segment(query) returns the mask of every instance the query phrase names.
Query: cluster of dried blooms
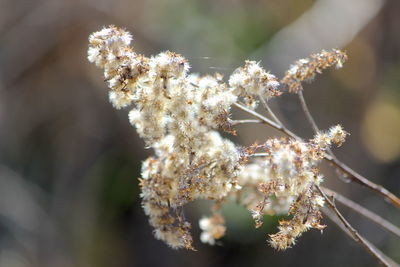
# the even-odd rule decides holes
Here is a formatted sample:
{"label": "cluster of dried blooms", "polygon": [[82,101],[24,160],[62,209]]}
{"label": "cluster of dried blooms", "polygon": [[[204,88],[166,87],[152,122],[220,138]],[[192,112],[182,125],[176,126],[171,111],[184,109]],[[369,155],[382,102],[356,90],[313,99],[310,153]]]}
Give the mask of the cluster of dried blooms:
{"label": "cluster of dried blooms", "polygon": [[[183,206],[197,199],[210,199],[221,205],[225,199],[234,198],[250,210],[257,226],[261,225],[262,215],[291,214],[291,220],[280,222],[279,233],[270,236],[270,244],[277,249],[285,249],[293,245],[297,237],[310,228],[323,229],[319,208],[324,205],[323,199],[314,187],[322,182],[322,176],[318,170],[318,164],[332,144],[341,145],[347,134],[340,126],[333,127],[327,132],[321,132],[308,142],[291,139],[268,139],[264,144],[245,149],[238,146],[228,139],[221,136],[218,129],[233,133],[230,113],[231,105],[242,101],[249,109],[256,109],[260,96],[267,100],[281,94],[277,78],[263,69],[257,62],[247,61],[230,76],[228,84],[220,74],[201,76],[188,73],[189,63],[181,55],[168,51],[149,58],[134,52],[130,44],[132,37],[128,32],[113,25],[92,34],[89,39],[88,59],[104,70],[104,76],[110,89],[109,100],[116,109],[131,106],[129,121],[155,154],[143,162],[140,182],[142,205],[154,230],[155,237],[164,241],[173,248],[185,248],[192,249],[191,224],[185,220]],[[313,76],[324,68],[334,65],[339,67],[346,57],[341,51],[335,50],[315,55],[310,59],[299,61],[287,74],[282,82],[289,86],[290,92],[301,89],[300,82]],[[217,210],[213,210],[213,216],[200,219],[201,241],[212,245],[225,234],[224,219]],[[264,153],[261,157],[254,157],[260,150]]]}
{"label": "cluster of dried blooms", "polygon": [[317,73],[321,73],[323,69],[325,69],[334,66],[337,68],[341,68],[343,64],[347,59],[347,55],[343,52],[337,49],[333,49],[330,51],[323,51],[319,53],[313,54],[308,58],[299,60],[293,64],[290,68],[285,74],[284,78],[282,79],[282,83],[288,87],[289,92],[295,93],[303,89],[301,82],[306,81],[311,81]]}
{"label": "cluster of dried blooms", "polygon": [[[279,232],[270,236],[270,244],[275,248],[281,250],[285,249],[294,244],[297,237],[310,228],[314,228],[322,230],[324,226],[320,224],[321,215],[319,210],[324,204],[324,199],[318,192],[315,187],[323,181],[323,176],[319,173],[318,164],[324,157],[326,149],[333,143],[340,146],[347,134],[340,126],[334,126],[328,132],[319,134],[308,142],[304,142],[284,138],[280,139],[269,139],[262,145],[256,147],[265,150],[264,157],[257,167],[253,164],[249,166],[251,169],[245,169],[246,173],[247,179],[251,181],[256,181],[255,185],[261,194],[262,200],[257,203],[255,198],[248,206],[256,223],[256,228],[262,225],[262,217],[265,213],[265,207],[269,210],[278,208],[277,212],[288,211],[293,217],[290,221],[280,221]],[[290,205],[288,210],[286,206],[282,211],[281,205],[277,205],[268,201],[272,195],[274,199],[283,200],[289,200]],[[244,179],[243,183],[247,185],[249,182]],[[256,168],[256,172],[250,170]],[[254,191],[253,197],[257,195]]]}

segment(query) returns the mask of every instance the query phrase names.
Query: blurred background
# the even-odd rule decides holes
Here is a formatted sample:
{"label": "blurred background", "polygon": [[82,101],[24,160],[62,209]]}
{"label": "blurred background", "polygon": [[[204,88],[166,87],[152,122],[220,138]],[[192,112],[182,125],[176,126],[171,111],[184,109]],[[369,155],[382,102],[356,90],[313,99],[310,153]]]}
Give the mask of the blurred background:
{"label": "blurred background", "polygon": [[[223,210],[228,228],[226,236],[214,248],[200,243],[197,221],[206,212],[208,203],[198,202],[186,209],[192,222],[197,252],[172,250],[152,236],[152,231],[140,206],[138,182],[141,161],[151,155],[128,122],[126,110],[115,111],[109,103],[101,71],[86,60],[88,34],[112,23],[133,32],[136,51],[149,55],[168,49],[182,54],[190,60],[192,71],[204,74],[216,72],[228,75],[246,59],[261,60],[263,66],[280,77],[293,61],[325,48],[344,48],[350,57],[343,69],[326,72],[305,88],[305,96],[320,128],[325,129],[340,122],[351,134],[344,145],[335,151],[338,157],[356,170],[399,195],[400,185],[400,1],[366,0],[279,0],[167,0],[42,0],[30,1],[0,0],[0,267],[39,266],[292,266],[376,266],[376,262],[326,217],[322,222],[328,225],[322,236],[316,229],[305,233],[295,247],[284,252],[276,252],[266,244],[267,234],[276,232],[277,218],[266,218],[262,229],[254,229],[253,222],[246,210],[231,203]],[[399,211],[374,194],[360,186],[339,181],[329,167],[323,165],[327,186],[340,192],[398,225],[400,221]],[[343,213],[359,231],[380,249],[399,262],[400,258],[400,240],[360,216],[338,204]],[[303,115],[296,97],[285,95],[271,102],[272,107],[289,128],[306,138],[311,137],[312,132]],[[280,134],[264,126],[239,127],[235,142],[246,145]],[[245,118],[244,114],[234,111],[234,117]]]}

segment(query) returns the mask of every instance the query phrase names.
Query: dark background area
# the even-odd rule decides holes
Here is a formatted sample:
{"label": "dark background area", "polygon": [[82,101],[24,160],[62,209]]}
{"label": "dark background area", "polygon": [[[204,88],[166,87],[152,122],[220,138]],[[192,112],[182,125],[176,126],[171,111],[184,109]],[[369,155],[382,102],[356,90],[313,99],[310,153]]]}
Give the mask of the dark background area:
{"label": "dark background area", "polygon": [[[44,266],[327,266],[377,266],[376,262],[327,218],[322,221],[328,226],[322,235],[316,229],[305,233],[295,247],[284,252],[276,252],[266,244],[267,234],[276,232],[277,218],[266,218],[262,229],[254,229],[251,217],[245,209],[230,203],[224,210],[229,230],[219,245],[212,247],[200,243],[197,221],[208,210],[206,201],[192,204],[186,209],[194,227],[195,245],[198,251],[175,251],[153,238],[152,231],[140,206],[138,182],[141,161],[151,155],[128,122],[127,110],[117,111],[108,103],[107,90],[101,71],[87,61],[86,57],[89,34],[110,23],[123,27],[133,33],[135,50],[148,56],[167,49],[181,53],[191,62],[192,71],[204,74],[219,71],[227,76],[247,58],[262,60],[262,65],[280,77],[293,61],[324,48],[338,47],[347,50],[349,59],[344,68],[319,75],[313,83],[305,86],[305,96],[319,126],[324,129],[340,122],[351,134],[344,145],[335,151],[339,158],[356,170],[399,195],[400,185],[400,2],[371,0],[267,1],[135,0],[56,0],[20,1],[0,0],[0,267]],[[399,211],[371,192],[357,185],[340,182],[328,166],[323,165],[327,185],[398,225],[400,221]],[[396,260],[400,261],[400,240],[356,214],[338,205],[352,224],[375,245]],[[270,102],[272,106],[290,129],[304,137],[311,137],[312,132],[300,110],[297,99],[289,94]],[[261,126],[239,127],[237,142],[246,145],[280,134]]]}

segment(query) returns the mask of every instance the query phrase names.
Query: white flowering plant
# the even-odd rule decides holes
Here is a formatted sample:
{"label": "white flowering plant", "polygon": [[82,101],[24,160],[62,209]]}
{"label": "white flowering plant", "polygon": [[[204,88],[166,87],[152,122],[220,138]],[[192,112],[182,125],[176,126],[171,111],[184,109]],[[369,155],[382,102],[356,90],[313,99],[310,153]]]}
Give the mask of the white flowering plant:
{"label": "white flowering plant", "polygon": [[[337,159],[331,150],[331,146],[341,146],[348,134],[339,124],[326,131],[319,130],[307,108],[302,92],[302,83],[313,79],[316,74],[329,67],[341,68],[347,57],[344,52],[334,49],[318,53],[294,63],[281,80],[263,69],[258,62],[248,61],[234,71],[226,82],[220,74],[201,76],[189,72],[189,62],[181,55],[168,51],[149,57],[138,54],[130,45],[133,36],[125,30],[112,25],[90,35],[89,40],[88,60],[104,71],[104,77],[110,89],[109,100],[116,109],[130,107],[129,120],[148,147],[154,149],[154,155],[143,162],[140,181],[142,205],[157,238],[174,248],[194,249],[190,223],[184,217],[184,206],[197,199],[213,200],[212,216],[200,218],[201,241],[212,245],[223,236],[226,230],[220,208],[230,198],[248,209],[258,228],[264,215],[273,215],[289,214],[288,219],[280,221],[277,233],[269,235],[269,244],[276,249],[284,250],[292,246],[300,235],[311,228],[323,230],[321,209],[326,204],[339,219],[348,233],[382,263],[389,264],[389,259],[356,232],[336,208],[332,197],[337,194],[322,186],[323,176],[319,168],[320,161],[328,161],[342,175],[373,190],[387,199],[396,207],[400,207],[400,200],[387,190],[363,177]],[[304,111],[315,132],[314,138],[306,141],[287,129],[269,107],[268,100],[286,92],[298,94]],[[235,125],[246,123],[260,123],[275,128],[287,136],[282,138],[270,138],[259,144],[243,147],[222,136],[220,130],[236,136]],[[234,120],[231,115],[231,108],[241,109],[253,118],[245,120]],[[255,110],[260,103],[268,113],[268,118]]]}

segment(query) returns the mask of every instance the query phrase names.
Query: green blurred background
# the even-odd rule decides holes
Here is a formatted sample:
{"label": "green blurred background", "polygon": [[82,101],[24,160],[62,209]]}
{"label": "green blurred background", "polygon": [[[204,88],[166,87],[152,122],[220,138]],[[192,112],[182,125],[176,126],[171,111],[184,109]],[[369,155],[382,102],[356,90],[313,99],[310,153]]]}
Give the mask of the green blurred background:
{"label": "green blurred background", "polygon": [[[276,252],[266,244],[267,234],[276,231],[277,218],[265,218],[266,222],[261,229],[255,229],[247,211],[231,203],[224,210],[228,227],[227,234],[216,247],[200,244],[197,221],[207,210],[207,202],[192,203],[186,210],[192,222],[197,251],[175,251],[155,239],[140,206],[138,182],[141,161],[151,155],[128,122],[127,111],[115,111],[109,103],[101,71],[87,62],[86,55],[88,34],[112,23],[133,32],[135,50],[148,55],[168,49],[182,54],[190,60],[193,72],[208,73],[218,72],[228,75],[246,59],[262,60],[262,65],[280,77],[293,61],[324,48],[344,48],[350,57],[343,70],[327,71],[311,84],[305,86],[305,97],[321,129],[340,122],[351,134],[346,143],[337,152],[338,157],[358,171],[400,195],[400,1],[356,0],[303,0],[219,0],[36,0],[0,0],[0,267],[45,266],[292,266],[376,266],[376,262],[327,218],[322,221],[328,225],[323,235],[314,230],[305,233],[294,248],[284,252]],[[323,166],[327,185],[394,222],[400,224],[399,211],[372,193],[356,185],[340,182],[327,166]],[[363,218],[339,206],[354,226],[374,244],[396,260],[400,262],[400,241]],[[310,137],[312,133],[294,96],[286,95],[270,103],[289,128],[305,137]],[[246,145],[280,133],[258,126],[239,127],[239,137],[234,141]],[[243,114],[234,111],[234,115],[243,118]]]}

